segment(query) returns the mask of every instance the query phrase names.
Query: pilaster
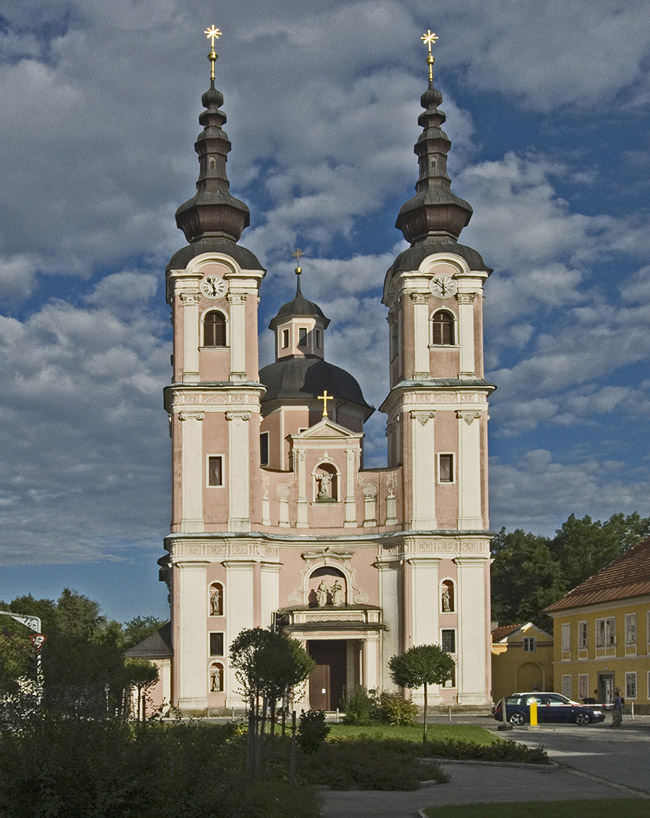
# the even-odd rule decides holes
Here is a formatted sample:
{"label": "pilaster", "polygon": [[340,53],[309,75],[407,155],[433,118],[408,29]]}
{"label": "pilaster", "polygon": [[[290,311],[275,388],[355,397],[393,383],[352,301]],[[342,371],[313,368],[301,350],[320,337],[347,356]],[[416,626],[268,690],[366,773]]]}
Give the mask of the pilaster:
{"label": "pilaster", "polygon": [[429,347],[429,293],[410,292],[410,298],[412,302],[413,316],[414,371],[413,376],[414,380],[424,380],[430,378]]}
{"label": "pilaster", "polygon": [[429,530],[437,528],[435,505],[435,473],[434,424],[435,410],[409,410],[409,415],[411,430],[411,492],[410,529],[415,530]]}
{"label": "pilaster", "polygon": [[457,678],[458,700],[459,704],[486,704],[489,700],[490,680],[488,635],[489,611],[487,591],[486,567],[489,561],[484,557],[457,557],[454,561],[457,566],[458,610],[458,624],[457,643],[458,657]]}
{"label": "pilaster", "polygon": [[475,377],[475,338],[474,315],[474,307],[475,293],[457,293],[459,320],[460,348],[460,377]]}
{"label": "pilaster", "polygon": [[177,634],[180,644],[174,646],[175,657],[180,664],[179,678],[178,705],[180,709],[204,709],[207,705],[208,644],[206,631],[207,613],[207,570],[208,562],[198,561],[188,561],[175,563],[176,579],[179,589],[178,617],[179,621]]}
{"label": "pilaster", "polygon": [[[222,562],[226,568],[227,646],[228,652],[232,642],[243,629],[249,629],[255,626],[254,616],[255,560],[237,560],[233,559]],[[226,690],[226,707],[241,707],[241,696],[239,692],[239,685],[232,667],[228,662]]]}
{"label": "pilaster", "polygon": [[458,490],[459,501],[458,530],[474,530],[483,528],[481,488],[481,461],[480,424],[481,412],[476,410],[457,410],[458,426],[459,465],[458,470]]}
{"label": "pilaster", "polygon": [[184,353],[182,382],[198,382],[200,377],[199,370],[199,295],[198,290],[194,292],[183,291],[179,296],[183,305],[183,347]]}
{"label": "pilaster", "polygon": [[227,299],[230,305],[230,353],[231,359],[230,370],[230,380],[234,382],[247,380],[246,367],[246,302],[248,294],[244,293],[229,292]]}
{"label": "pilaster", "polygon": [[228,525],[230,531],[250,531],[250,477],[249,473],[250,453],[250,423],[251,413],[247,411],[228,411],[225,416],[228,422],[229,448],[229,518]]}
{"label": "pilaster", "polygon": [[203,463],[202,424],[205,414],[199,411],[193,412],[184,411],[179,413],[179,419],[181,423],[181,491],[182,502],[181,515],[181,530],[188,532],[200,532],[204,530],[203,511]]}

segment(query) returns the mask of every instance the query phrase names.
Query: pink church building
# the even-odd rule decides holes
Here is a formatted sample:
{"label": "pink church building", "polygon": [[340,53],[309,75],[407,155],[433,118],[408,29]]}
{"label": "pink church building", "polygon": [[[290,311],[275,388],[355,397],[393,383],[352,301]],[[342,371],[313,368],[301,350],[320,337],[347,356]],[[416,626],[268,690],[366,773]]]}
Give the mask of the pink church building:
{"label": "pink church building", "polygon": [[175,218],[188,243],[170,259],[166,279],[173,324],[173,378],[164,391],[172,444],[172,519],[160,572],[171,594],[171,624],[130,654],[154,657],[162,669],[159,695],[183,712],[242,708],[243,703],[229,658],[229,645],[243,628],[275,626],[304,644],[316,663],[301,705],[328,710],[338,708],[353,689],[395,690],[388,671],[389,658],[415,645],[439,643],[455,658],[456,672],[446,686],[430,691],[431,704],[484,707],[491,701],[487,442],[488,396],[495,387],[484,379],[482,328],[483,286],[490,272],[478,252],[457,241],[472,212],[470,205],[451,191],[446,165],[450,142],[443,129],[442,96],[431,81],[421,98],[420,135],[415,146],[419,169],[415,195],[400,209],[396,224],[409,244],[385,274],[383,301],[388,311],[389,391],[379,410],[387,415],[387,466],[365,469],[363,459],[364,424],[372,412],[355,377],[326,359],[329,318],[302,293],[299,266],[295,298],[278,307],[269,327],[275,337],[275,362],[260,369],[258,359],[258,301],[274,297],[260,288],[266,272],[254,254],[239,242],[250,220],[248,207],[230,193],[225,166],[230,143],[224,129],[223,97],[212,82],[202,99],[201,132],[195,145],[200,167],[196,194],[179,208]]}

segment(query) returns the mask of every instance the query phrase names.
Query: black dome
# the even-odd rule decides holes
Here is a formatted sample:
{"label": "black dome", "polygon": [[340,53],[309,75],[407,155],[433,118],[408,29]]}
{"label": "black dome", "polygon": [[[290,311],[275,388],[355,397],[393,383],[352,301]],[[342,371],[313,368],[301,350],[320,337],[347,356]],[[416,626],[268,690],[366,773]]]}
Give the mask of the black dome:
{"label": "black dome", "polygon": [[305,317],[310,316],[323,318],[325,328],[330,324],[329,319],[327,319],[318,305],[304,298],[301,291],[300,280],[298,277],[297,284],[296,295],[292,300],[282,305],[275,316],[269,324],[269,328],[273,330],[282,320],[292,316]]}
{"label": "black dome", "polygon": [[365,400],[357,380],[349,373],[315,356],[287,356],[261,369],[259,375],[260,382],[268,389],[261,403],[276,400],[304,400],[314,399],[325,390],[336,399],[353,403],[366,409],[366,420],[374,410]]}

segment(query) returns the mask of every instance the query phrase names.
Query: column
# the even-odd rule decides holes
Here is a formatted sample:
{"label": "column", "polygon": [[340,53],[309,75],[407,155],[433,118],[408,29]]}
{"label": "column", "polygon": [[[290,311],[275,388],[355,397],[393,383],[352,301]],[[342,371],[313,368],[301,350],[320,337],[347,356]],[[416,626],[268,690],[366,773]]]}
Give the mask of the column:
{"label": "column", "polygon": [[363,667],[364,673],[363,684],[367,690],[378,690],[378,677],[379,641],[377,635],[372,634],[367,636],[363,641]]}
{"label": "column", "polygon": [[457,673],[458,703],[463,704],[483,704],[489,701],[489,656],[490,646],[487,640],[489,617],[489,608],[486,593],[486,569],[487,559],[483,557],[461,557],[454,560],[458,567],[457,584],[458,597],[457,602],[458,618],[457,651],[458,662]]}
{"label": "column", "polygon": [[409,412],[411,429],[411,459],[412,463],[411,480],[411,493],[410,526],[412,530],[429,530],[438,528],[435,513],[435,481],[434,426],[433,419],[436,413],[432,410],[412,410]]}
{"label": "column", "polygon": [[459,316],[460,370],[460,377],[475,376],[475,342],[474,319],[474,306],[475,294],[471,293],[461,293],[457,294]]}
{"label": "column", "polygon": [[[307,479],[305,464],[305,451],[296,448],[294,455],[294,466],[297,473],[297,479],[298,493],[296,502],[297,504],[297,518],[296,527],[308,527],[308,514]],[[310,486],[310,492],[314,487]]]}
{"label": "column", "polygon": [[228,486],[229,508],[229,520],[228,525],[230,531],[250,531],[249,471],[250,452],[249,447],[249,424],[251,413],[246,411],[227,411],[226,416],[229,433],[229,482]]}
{"label": "column", "polygon": [[391,679],[388,667],[389,659],[400,652],[399,636],[400,632],[400,604],[398,583],[399,577],[400,565],[397,560],[389,562],[379,562],[375,564],[379,572],[379,603],[382,613],[382,623],[388,628],[381,634],[382,644],[382,664],[379,683],[382,690],[395,690],[395,686]]}
{"label": "column", "polygon": [[346,448],[346,484],[345,507],[345,516],[344,527],[356,527],[357,523],[356,518],[355,479],[357,471],[356,465],[355,450],[351,448]]}
{"label": "column", "polygon": [[458,530],[472,530],[483,529],[481,497],[481,465],[480,424],[481,412],[476,410],[458,410],[456,414],[458,418],[458,466],[457,473],[459,505],[458,516]]}
{"label": "column", "polygon": [[260,603],[261,615],[260,627],[265,628],[270,627],[272,620],[272,614],[278,610],[279,606],[279,576],[281,567],[280,563],[274,563],[262,562],[260,566],[260,590],[261,598]]}
{"label": "column", "polygon": [[430,378],[429,343],[430,338],[429,331],[429,295],[425,293],[411,293],[410,297],[413,304],[413,313],[414,369],[413,380],[422,380]]}
{"label": "column", "polygon": [[179,643],[175,651],[175,659],[180,665],[178,705],[180,709],[202,709],[207,707],[208,670],[207,617],[207,570],[208,562],[188,562],[176,563],[180,593],[178,610],[179,628]]}
{"label": "column", "polygon": [[[226,647],[226,654],[230,652],[230,645],[243,629],[249,629],[255,627],[254,614],[254,578],[255,560],[228,560],[223,563],[226,568],[226,612],[227,616]],[[232,667],[228,662],[226,673],[226,707],[242,707],[242,700],[239,691],[239,685]]]}
{"label": "column", "polygon": [[183,382],[198,382],[200,378],[199,371],[199,294],[183,292],[179,295],[183,305],[183,325],[184,329],[183,338],[184,357],[182,378]]}
{"label": "column", "polygon": [[203,461],[202,422],[204,418],[204,412],[182,412],[178,414],[181,422],[181,483],[182,489],[181,530],[188,532],[200,532],[204,530],[202,501],[203,503]]}
{"label": "column", "polygon": [[247,381],[246,364],[246,317],[245,313],[247,293],[236,293],[230,292],[227,297],[230,307],[230,370],[230,381]]}

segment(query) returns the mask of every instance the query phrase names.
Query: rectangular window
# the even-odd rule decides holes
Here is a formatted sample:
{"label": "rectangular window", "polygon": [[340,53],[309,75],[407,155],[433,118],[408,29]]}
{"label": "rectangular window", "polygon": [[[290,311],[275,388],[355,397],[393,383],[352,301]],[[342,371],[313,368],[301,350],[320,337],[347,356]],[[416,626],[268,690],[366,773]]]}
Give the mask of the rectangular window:
{"label": "rectangular window", "polygon": [[390,326],[390,361],[397,357],[399,349],[399,326],[397,317],[396,315]]}
{"label": "rectangular window", "polygon": [[260,462],[262,466],[268,466],[269,462],[269,432],[265,432],[260,434]]}
{"label": "rectangular window", "polygon": [[456,633],[454,629],[442,629],[441,634],[441,639],[442,647],[445,652],[452,653],[456,653]]}
{"label": "rectangular window", "polygon": [[288,348],[289,344],[289,330],[287,329],[283,329],[281,339],[282,337],[281,343],[281,347],[284,349]]}
{"label": "rectangular window", "polygon": [[571,690],[572,686],[571,681],[571,675],[562,675],[562,694],[568,698],[571,698]]}
{"label": "rectangular window", "polygon": [[634,613],[625,615],[625,639],[626,645],[636,645],[637,641],[637,615]]}
{"label": "rectangular window", "polygon": [[571,647],[571,627],[570,623],[563,623],[561,631],[561,646],[563,652],[570,651]]}
{"label": "rectangular window", "polygon": [[637,699],[637,672],[627,672],[625,675],[625,699]]}
{"label": "rectangular window", "polygon": [[321,347],[321,332],[318,328],[315,331],[315,340],[316,348],[320,349]]}
{"label": "rectangular window", "polygon": [[578,623],[578,645],[580,649],[588,649],[588,624],[585,620]]}
{"label": "rectangular window", "polygon": [[223,457],[219,455],[217,456],[208,456],[208,486],[213,487],[218,487],[223,486]]}
{"label": "rectangular window", "polygon": [[596,620],[596,647],[607,647],[615,645],[616,641],[616,634],[615,617]]}
{"label": "rectangular window", "polygon": [[439,483],[454,483],[454,458],[453,454],[439,454]]}
{"label": "rectangular window", "polygon": [[299,332],[298,347],[307,347],[307,336],[308,332],[307,328],[300,327],[298,331]]}
{"label": "rectangular window", "polygon": [[224,655],[224,632],[209,632],[209,648],[210,656],[215,656],[219,657]]}
{"label": "rectangular window", "polygon": [[523,637],[523,648],[524,652],[536,652],[536,637]]}
{"label": "rectangular window", "polygon": [[587,699],[589,695],[588,674],[580,674],[578,677],[578,695],[580,700]]}

